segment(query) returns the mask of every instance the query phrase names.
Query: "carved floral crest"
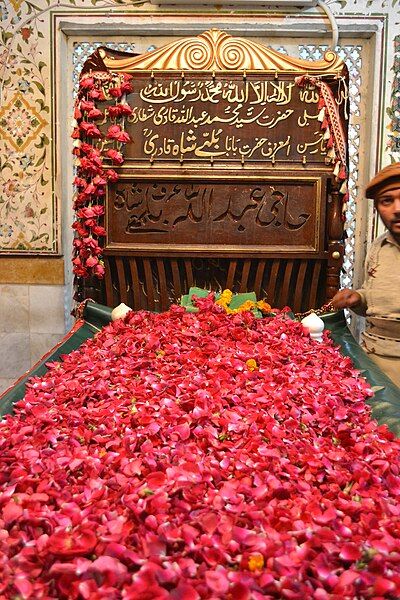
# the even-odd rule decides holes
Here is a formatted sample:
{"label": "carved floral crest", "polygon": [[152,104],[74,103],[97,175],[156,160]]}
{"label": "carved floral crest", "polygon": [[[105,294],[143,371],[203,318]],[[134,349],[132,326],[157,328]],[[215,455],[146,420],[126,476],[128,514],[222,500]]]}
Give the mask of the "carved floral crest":
{"label": "carved floral crest", "polygon": [[340,74],[344,67],[343,61],[332,51],[326,51],[323,60],[315,61],[307,61],[287,56],[268,47],[245,38],[235,37],[217,29],[212,29],[194,37],[185,38],[175,41],[144,55],[124,58],[119,58],[108,55],[106,50],[102,49],[102,57],[105,65],[109,70],[126,72],[143,71],[180,71],[184,70],[197,71],[255,71],[278,72],[318,74]]}

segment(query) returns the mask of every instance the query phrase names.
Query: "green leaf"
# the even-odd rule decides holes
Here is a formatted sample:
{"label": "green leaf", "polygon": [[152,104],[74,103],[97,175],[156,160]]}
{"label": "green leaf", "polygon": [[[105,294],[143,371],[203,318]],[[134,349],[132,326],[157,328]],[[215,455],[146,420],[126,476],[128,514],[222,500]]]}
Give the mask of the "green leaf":
{"label": "green leaf", "polygon": [[44,34],[40,31],[39,32],[38,30],[37,35],[39,38],[44,38]]}
{"label": "green leaf", "polygon": [[41,7],[38,6],[30,2],[26,2],[26,4],[32,7],[32,9],[37,10],[35,11],[40,12],[42,10]]}
{"label": "green leaf", "polygon": [[39,98],[34,101],[38,103],[40,107],[40,111],[43,111],[49,113],[49,108],[45,103],[43,99]]}
{"label": "green leaf", "polygon": [[5,43],[10,39],[12,38],[14,34],[11,32],[2,31],[2,38],[4,43]]}
{"label": "green leaf", "polygon": [[[41,185],[44,186],[48,183],[48,181],[44,179],[43,175],[42,174],[40,181]],[[42,210],[41,213],[42,215]]]}
{"label": "green leaf", "polygon": [[43,154],[36,163],[35,166],[36,167],[40,166],[44,162],[45,154]]}
{"label": "green leaf", "polygon": [[43,85],[39,82],[37,81],[33,81],[33,82],[41,93],[45,96],[45,89]]}
{"label": "green leaf", "polygon": [[371,390],[375,393],[380,390],[384,389],[384,386],[374,386],[370,388],[372,389]]}
{"label": "green leaf", "polygon": [[38,65],[38,66],[40,73],[45,66],[46,68],[46,63],[42,61],[40,61]]}
{"label": "green leaf", "polygon": [[43,207],[40,211],[40,214],[43,214],[47,212],[47,207]]}
{"label": "green leaf", "polygon": [[37,236],[33,235],[30,241],[31,242],[36,241],[42,238],[46,238],[46,242],[47,240],[48,242],[49,236],[47,233],[43,233]]}

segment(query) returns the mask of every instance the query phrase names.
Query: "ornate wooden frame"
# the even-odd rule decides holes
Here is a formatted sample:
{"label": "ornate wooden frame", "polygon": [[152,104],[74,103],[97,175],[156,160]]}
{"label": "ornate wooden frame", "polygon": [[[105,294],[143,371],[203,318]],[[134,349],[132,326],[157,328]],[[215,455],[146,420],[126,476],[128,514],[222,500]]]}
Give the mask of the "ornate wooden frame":
{"label": "ornate wooden frame", "polygon": [[[343,241],[342,195],[334,171],[334,163],[329,158],[288,163],[284,161],[243,161],[238,164],[226,159],[219,161],[186,161],[179,157],[157,161],[151,157],[140,161],[130,160],[128,148],[125,164],[119,170],[121,180],[107,191],[106,208],[107,237],[104,252],[106,264],[106,279],[103,291],[87,286],[85,294],[109,305],[125,302],[134,308],[148,308],[152,310],[165,310],[194,284],[212,289],[228,287],[241,292],[254,290],[260,296],[266,295],[269,302],[275,306],[290,305],[295,311],[306,310],[331,298],[339,287],[339,276],[343,258]],[[122,230],[124,226],[120,221],[115,225],[115,211],[112,206],[117,188],[135,180],[143,182],[200,180],[211,182],[226,180],[247,182],[276,180],[280,177],[282,182],[298,179],[317,182],[317,197],[315,201],[315,237],[313,245],[267,244],[233,244],[169,243],[143,238],[144,242],[130,239]],[[347,70],[342,60],[332,51],[326,52],[322,60],[311,62],[289,57],[251,40],[232,36],[225,32],[213,29],[198,36],[178,40],[144,55],[129,56],[103,48],[87,62],[94,68],[133,74],[134,79],[146,77],[150,83],[174,76],[183,82],[192,77],[205,77],[212,81],[241,77],[245,81],[258,76],[268,76],[271,81],[294,80],[304,76],[332,87],[334,96],[339,82],[346,82]],[[346,98],[342,96],[336,107],[339,123],[347,133],[347,123],[344,117]],[[194,267],[203,260],[202,273],[210,272],[203,277]],[[315,87],[312,83],[304,85],[307,93],[315,93]]]}

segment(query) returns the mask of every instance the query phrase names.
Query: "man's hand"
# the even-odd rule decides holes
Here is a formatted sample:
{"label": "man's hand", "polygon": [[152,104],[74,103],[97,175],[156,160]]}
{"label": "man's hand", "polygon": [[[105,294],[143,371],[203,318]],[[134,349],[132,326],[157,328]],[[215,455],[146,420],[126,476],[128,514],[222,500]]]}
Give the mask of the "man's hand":
{"label": "man's hand", "polygon": [[332,298],[331,303],[335,309],[352,308],[358,305],[361,301],[361,297],[359,293],[353,290],[349,289],[342,289]]}

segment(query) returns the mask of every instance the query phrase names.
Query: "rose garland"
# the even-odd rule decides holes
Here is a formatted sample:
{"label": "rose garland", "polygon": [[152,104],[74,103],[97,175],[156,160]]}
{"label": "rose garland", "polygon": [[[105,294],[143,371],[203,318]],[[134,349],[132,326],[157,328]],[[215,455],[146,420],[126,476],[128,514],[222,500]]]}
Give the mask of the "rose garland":
{"label": "rose garland", "polygon": [[[74,197],[75,220],[72,226],[75,231],[73,258],[73,271],[77,279],[94,276],[100,279],[104,277],[104,264],[101,258],[103,241],[106,232],[102,224],[104,209],[103,203],[107,184],[118,180],[117,172],[104,163],[104,159],[108,159],[112,165],[121,165],[124,161],[122,146],[131,140],[124,128],[124,119],[132,113],[132,108],[127,104],[126,96],[133,90],[131,82],[132,76],[125,73],[99,72],[86,73],[81,77],[74,113],[74,129],[72,135],[77,173],[74,181],[77,191]],[[102,110],[96,104],[108,101],[109,104]],[[100,127],[112,121],[105,132]]]}

